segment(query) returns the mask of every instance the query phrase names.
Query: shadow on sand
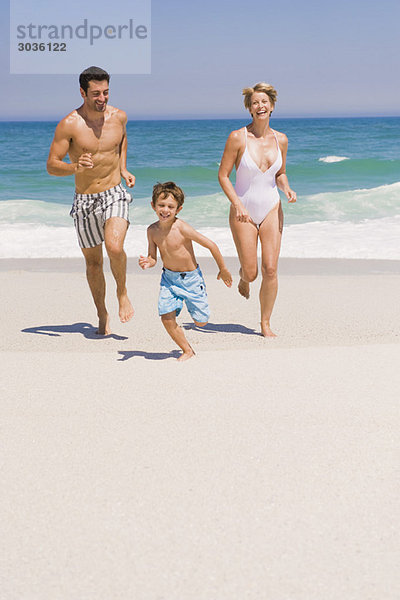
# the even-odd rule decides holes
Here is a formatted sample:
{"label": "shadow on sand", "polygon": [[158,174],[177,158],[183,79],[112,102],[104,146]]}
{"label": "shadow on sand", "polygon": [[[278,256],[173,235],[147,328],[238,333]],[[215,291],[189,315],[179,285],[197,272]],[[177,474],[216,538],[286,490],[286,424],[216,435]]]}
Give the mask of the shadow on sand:
{"label": "shadow on sand", "polygon": [[117,361],[125,361],[135,357],[141,357],[147,360],[155,360],[153,361],[165,360],[171,358],[179,358],[181,352],[177,350],[174,350],[168,353],[159,353],[139,351],[121,351],[117,352],[122,356]]}
{"label": "shadow on sand", "polygon": [[59,337],[63,334],[70,333],[78,333],[84,336],[86,339],[97,340],[109,339],[122,340],[128,339],[127,337],[114,334],[111,334],[106,336],[97,334],[97,330],[92,324],[79,322],[69,325],[46,325],[28,328],[21,330],[24,333],[30,333],[49,336],[52,337]]}
{"label": "shadow on sand", "polygon": [[254,335],[259,336],[262,334],[255,330],[251,329],[239,324],[223,323],[225,324],[217,323],[219,324],[209,323],[203,327],[198,327],[193,323],[186,323],[181,326],[187,330],[193,329],[194,330],[209,333],[236,333],[248,335]]}

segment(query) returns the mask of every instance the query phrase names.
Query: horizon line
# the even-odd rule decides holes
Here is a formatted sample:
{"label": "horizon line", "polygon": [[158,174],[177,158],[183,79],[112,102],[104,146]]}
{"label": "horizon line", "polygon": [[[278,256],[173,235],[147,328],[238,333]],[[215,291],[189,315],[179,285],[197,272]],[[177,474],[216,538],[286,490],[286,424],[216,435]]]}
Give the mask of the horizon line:
{"label": "horizon line", "polygon": [[[175,121],[226,120],[245,120],[251,118],[246,115],[219,116],[201,115],[194,116],[190,115],[178,116],[179,115],[161,116],[134,116],[128,114],[128,121]],[[400,115],[390,114],[381,114],[351,115],[347,114],[337,115],[306,115],[276,116],[272,118],[272,121],[277,120],[325,119],[364,119],[387,118],[400,118]],[[0,118],[0,122],[4,123],[9,122],[58,122],[62,117],[53,116],[55,117],[42,118],[25,116],[21,117]]]}

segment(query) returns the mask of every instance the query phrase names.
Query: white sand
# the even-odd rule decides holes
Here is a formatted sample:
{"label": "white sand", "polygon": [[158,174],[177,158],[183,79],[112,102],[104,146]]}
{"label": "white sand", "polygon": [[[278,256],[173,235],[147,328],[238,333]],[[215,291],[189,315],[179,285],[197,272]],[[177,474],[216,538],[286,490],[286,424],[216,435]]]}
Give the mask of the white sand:
{"label": "white sand", "polygon": [[[400,597],[398,475],[399,441],[399,316],[400,265],[394,261],[281,260],[280,289],[272,323],[280,338],[265,341],[258,334],[257,281],[248,302],[216,280],[216,267],[202,258],[212,313],[207,330],[194,330],[185,311],[180,319],[198,356],[183,364],[175,362],[176,348],[162,328],[156,313],[160,268],[142,274],[131,259],[127,284],[137,312],[133,321],[125,326],[117,322],[112,277],[107,273],[109,304],[116,336],[100,340],[94,334],[94,314],[81,261],[0,261],[3,334],[1,340],[1,457],[1,598],[5,600],[132,600],[396,600]],[[238,263],[228,260],[236,274]]]}

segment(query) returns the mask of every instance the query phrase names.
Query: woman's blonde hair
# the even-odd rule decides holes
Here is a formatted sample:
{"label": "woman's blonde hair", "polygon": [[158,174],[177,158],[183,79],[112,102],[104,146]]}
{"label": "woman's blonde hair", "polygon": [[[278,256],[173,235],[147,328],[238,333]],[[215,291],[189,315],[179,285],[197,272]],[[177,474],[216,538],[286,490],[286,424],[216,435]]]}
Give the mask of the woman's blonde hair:
{"label": "woman's blonde hair", "polygon": [[277,92],[275,88],[271,85],[267,83],[263,82],[259,82],[253,87],[244,88],[242,92],[244,99],[244,104],[247,110],[250,110],[251,106],[251,97],[254,92],[263,92],[268,95],[274,109],[277,97]]}

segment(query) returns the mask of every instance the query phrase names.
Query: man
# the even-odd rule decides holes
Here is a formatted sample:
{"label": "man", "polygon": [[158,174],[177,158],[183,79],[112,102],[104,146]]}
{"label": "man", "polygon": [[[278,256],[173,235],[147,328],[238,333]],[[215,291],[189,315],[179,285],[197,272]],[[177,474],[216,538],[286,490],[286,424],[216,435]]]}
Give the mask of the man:
{"label": "man", "polygon": [[[75,175],[75,195],[71,213],[73,217],[80,247],[85,258],[87,278],[99,319],[98,333],[104,335],[110,334],[109,316],[105,304],[105,280],[103,270],[103,258],[102,243],[104,240],[116,286],[120,319],[123,324],[132,318],[134,311],[127,294],[126,283],[126,256],[123,246],[129,222],[129,204],[132,198],[121,185],[121,175],[130,189],[135,185],[135,177],[126,169],[127,145],[126,125],[127,117],[125,112],[108,105],[110,75],[102,69],[91,66],[80,74],[79,81],[83,104],[64,118],[57,126],[47,162],[48,173],[57,176]],[[68,152],[70,163],[63,161]]]}

